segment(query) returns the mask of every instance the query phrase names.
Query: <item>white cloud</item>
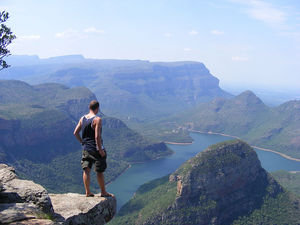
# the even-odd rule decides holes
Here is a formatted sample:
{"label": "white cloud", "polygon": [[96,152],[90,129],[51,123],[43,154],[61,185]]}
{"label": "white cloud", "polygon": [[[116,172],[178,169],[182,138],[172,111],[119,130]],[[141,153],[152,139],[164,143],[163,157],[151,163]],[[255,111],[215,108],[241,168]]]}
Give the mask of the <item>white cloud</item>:
{"label": "white cloud", "polygon": [[225,33],[223,31],[215,30],[211,30],[211,34],[216,35],[222,35]]}
{"label": "white cloud", "polygon": [[97,29],[94,27],[90,27],[85,29],[84,30],[85,33],[89,33],[102,34],[106,32],[103,30]]}
{"label": "white cloud", "polygon": [[80,33],[76,30],[69,28],[71,29],[68,29],[62,32],[56,33],[55,36],[57,38],[68,38],[79,37],[80,35]]}
{"label": "white cloud", "polygon": [[193,50],[192,49],[187,47],[183,49],[185,52],[189,52]]}
{"label": "white cloud", "polygon": [[252,8],[248,10],[249,15],[254,18],[258,20],[260,20],[266,23],[273,24],[279,24],[283,23],[286,19],[285,13],[282,11],[273,7],[272,5],[265,3],[261,1],[251,1],[251,4]]}
{"label": "white cloud", "polygon": [[199,32],[195,30],[193,30],[189,32],[189,35],[198,35]]}
{"label": "white cloud", "polygon": [[282,25],[286,20],[286,13],[282,10],[278,8],[277,8],[273,5],[262,0],[229,0],[232,2],[238,3],[246,6],[247,8],[245,12],[251,17],[255,19],[263,22],[273,26],[276,25]]}
{"label": "white cloud", "polygon": [[163,36],[168,38],[172,37],[172,34],[168,32],[167,32],[163,34]]}
{"label": "white cloud", "polygon": [[248,57],[240,56],[234,56],[231,58],[233,62],[234,61],[244,62],[249,60]]}
{"label": "white cloud", "polygon": [[[300,18],[300,12],[292,6],[288,6],[284,5],[284,6],[275,5],[274,1],[258,0],[227,0],[239,4],[246,8],[242,11],[247,14],[251,18],[255,19],[264,23],[278,31],[277,35],[283,36],[294,39],[295,41],[300,42],[299,29],[299,25],[297,18]],[[293,24],[290,22],[292,21],[296,22]]]}
{"label": "white cloud", "polygon": [[25,36],[16,37],[20,40],[38,40],[42,37],[39,35],[23,35]]}
{"label": "white cloud", "polygon": [[58,38],[68,38],[66,39],[78,38],[82,39],[83,38],[87,38],[90,36],[88,35],[97,34],[102,34],[106,32],[103,30],[97,29],[94,27],[90,27],[81,31],[70,28],[62,32],[59,32],[55,34],[55,37]]}

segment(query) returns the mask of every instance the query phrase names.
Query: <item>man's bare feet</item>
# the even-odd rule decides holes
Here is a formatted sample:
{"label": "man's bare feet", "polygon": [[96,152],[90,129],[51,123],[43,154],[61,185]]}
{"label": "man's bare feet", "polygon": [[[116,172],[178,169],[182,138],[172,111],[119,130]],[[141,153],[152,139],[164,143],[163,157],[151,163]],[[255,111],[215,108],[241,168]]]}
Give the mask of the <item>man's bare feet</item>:
{"label": "man's bare feet", "polygon": [[88,193],[90,194],[86,194],[86,197],[94,197],[94,194],[92,193]]}
{"label": "man's bare feet", "polygon": [[102,192],[100,196],[103,197],[112,197],[114,195],[107,192],[104,192],[103,194]]}

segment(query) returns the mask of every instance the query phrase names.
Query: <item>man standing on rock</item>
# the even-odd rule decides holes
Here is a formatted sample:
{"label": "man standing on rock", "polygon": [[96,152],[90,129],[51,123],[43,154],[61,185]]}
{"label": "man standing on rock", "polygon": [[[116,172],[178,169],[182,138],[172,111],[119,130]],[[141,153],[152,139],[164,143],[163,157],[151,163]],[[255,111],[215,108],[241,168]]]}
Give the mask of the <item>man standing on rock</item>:
{"label": "man standing on rock", "polygon": [[[106,192],[104,177],[103,173],[107,167],[106,160],[106,152],[103,146],[102,133],[102,122],[101,118],[96,115],[99,111],[99,101],[94,100],[89,103],[89,113],[81,117],[74,131],[74,134],[78,141],[82,144],[83,148],[82,158],[81,163],[83,170],[83,180],[87,198],[88,197],[93,197],[94,195],[90,190],[90,172],[93,164],[95,164],[95,170],[97,174],[97,178],[99,185],[101,189],[101,197],[108,197],[112,196],[110,193]],[[82,138],[80,135],[80,131],[82,131]]]}

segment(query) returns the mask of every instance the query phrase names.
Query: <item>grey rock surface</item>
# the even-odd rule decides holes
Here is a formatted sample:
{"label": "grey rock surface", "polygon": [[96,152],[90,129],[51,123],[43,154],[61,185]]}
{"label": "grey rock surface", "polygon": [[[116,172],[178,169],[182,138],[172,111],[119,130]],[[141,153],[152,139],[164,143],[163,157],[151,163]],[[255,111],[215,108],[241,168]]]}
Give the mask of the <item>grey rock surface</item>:
{"label": "grey rock surface", "polygon": [[75,225],[80,224],[97,225],[101,225],[106,223],[112,219],[116,212],[116,201],[115,197],[111,197],[105,198],[98,196],[88,198],[83,195],[73,193],[61,194],[50,194],[41,186],[31,181],[18,179],[13,168],[4,164],[0,164],[0,224],[39,224],[43,225],[58,224],[70,224]]}
{"label": "grey rock surface", "polygon": [[4,164],[0,164],[0,181],[3,190],[0,193],[0,199],[1,203],[22,203],[26,202],[28,203],[32,203],[38,206],[43,212],[53,214],[53,210],[50,198],[49,199],[48,193],[42,186],[31,181],[18,179],[15,173],[13,168],[8,166]]}
{"label": "grey rock surface", "polygon": [[[32,220],[36,221],[34,222],[36,223],[38,219],[44,217],[45,215],[37,206],[31,203],[4,203],[0,204],[0,223],[3,224],[20,224],[18,223],[22,222],[25,224],[29,224],[33,222]],[[53,224],[52,220],[42,219],[43,224]]]}
{"label": "grey rock surface", "polygon": [[50,224],[54,224],[54,222],[48,219],[43,219],[51,217],[54,213],[51,201],[46,190],[42,186],[35,183],[31,181],[18,179],[15,172],[14,168],[9,166],[5,164],[0,164],[0,224],[43,224],[47,225]]}
{"label": "grey rock surface", "polygon": [[115,197],[104,198],[97,195],[94,197],[90,197],[88,198],[84,195],[73,193],[68,193],[66,194],[50,194],[50,196],[58,221],[64,221],[64,224],[73,224],[71,225],[80,224],[90,224],[99,225],[104,224],[112,219],[116,212],[116,201]]}
{"label": "grey rock surface", "polygon": [[17,178],[16,177],[15,171],[13,167],[9,167],[8,165],[4,164],[0,164],[0,183],[2,184],[12,180],[13,179]]}

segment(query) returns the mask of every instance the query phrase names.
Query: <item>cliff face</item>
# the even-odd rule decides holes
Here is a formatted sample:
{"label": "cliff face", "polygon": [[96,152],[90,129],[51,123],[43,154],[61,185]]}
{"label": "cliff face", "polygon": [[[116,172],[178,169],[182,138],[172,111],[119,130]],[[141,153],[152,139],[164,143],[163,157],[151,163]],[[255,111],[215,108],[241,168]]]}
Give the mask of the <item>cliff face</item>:
{"label": "cliff face", "polygon": [[[177,196],[175,201],[171,208],[170,212],[166,212],[166,216],[158,219],[164,221],[179,221],[193,221],[197,224],[230,224],[233,220],[254,210],[262,205],[263,198],[267,195],[275,198],[282,190],[281,186],[262,168],[256,154],[246,143],[239,141],[235,141],[230,143],[217,145],[198,155],[187,162],[173,174],[170,177],[170,182],[177,182]],[[182,212],[179,220],[177,213]],[[192,214],[186,212],[192,212]]]}
{"label": "cliff face", "polygon": [[212,76],[204,64],[195,62],[179,62],[177,63],[156,63],[150,64],[148,70],[127,71],[114,74],[115,82],[116,85],[123,90],[135,95],[144,94],[152,98],[159,98],[160,100],[161,95],[178,97],[178,100],[183,100],[192,103],[205,96],[230,96],[219,87],[219,81],[216,77]]}
{"label": "cliff face", "polygon": [[175,112],[184,110],[200,102],[204,102],[212,99],[215,97],[231,97],[231,95],[222,90],[219,86],[219,80],[210,73],[204,64],[195,62],[156,63],[144,63],[144,65],[139,65],[114,72],[108,76],[104,75],[106,82],[100,84],[109,91],[104,92],[95,86],[91,87],[102,102],[104,107],[107,112],[120,118],[129,119],[129,122],[137,120],[137,121],[169,115]]}
{"label": "cliff face", "polygon": [[0,164],[0,224],[73,224],[84,224],[99,225],[104,224],[112,219],[116,211],[116,197],[104,198],[97,196],[93,198],[86,198],[85,196],[78,194],[52,194],[49,196],[46,190],[41,186],[31,181],[18,179],[13,168],[4,164]]}
{"label": "cliff face", "polygon": [[123,206],[117,216],[112,222],[112,224],[142,224],[147,225],[166,224],[217,225],[240,224],[298,224],[300,216],[299,203],[297,199],[290,197],[276,181],[262,168],[255,151],[246,143],[238,140],[215,144],[186,162],[176,171],[168,177],[158,179],[141,186],[136,193],[132,200]]}

